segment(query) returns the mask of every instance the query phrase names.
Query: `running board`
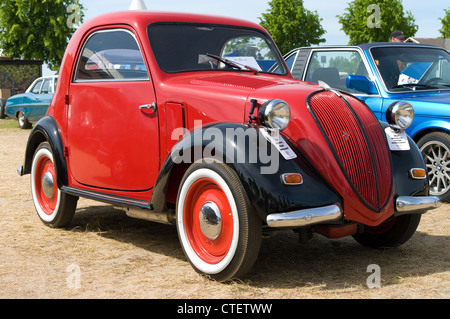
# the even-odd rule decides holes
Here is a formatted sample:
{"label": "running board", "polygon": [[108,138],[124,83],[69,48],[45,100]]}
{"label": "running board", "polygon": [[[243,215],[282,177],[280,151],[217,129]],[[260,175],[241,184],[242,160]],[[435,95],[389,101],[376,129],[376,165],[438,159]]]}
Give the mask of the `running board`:
{"label": "running board", "polygon": [[91,199],[113,205],[115,208],[124,210],[129,217],[155,222],[172,225],[175,225],[175,221],[174,212],[167,210],[160,212],[155,211],[153,205],[146,201],[139,200],[97,192],[82,190],[75,188],[64,186],[61,191],[71,195]]}

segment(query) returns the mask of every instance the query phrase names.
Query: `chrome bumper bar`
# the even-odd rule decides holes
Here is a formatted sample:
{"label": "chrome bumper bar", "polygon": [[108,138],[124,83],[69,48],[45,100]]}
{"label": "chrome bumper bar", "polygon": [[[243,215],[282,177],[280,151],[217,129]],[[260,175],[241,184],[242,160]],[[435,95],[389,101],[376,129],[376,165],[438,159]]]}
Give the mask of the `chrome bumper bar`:
{"label": "chrome bumper bar", "polygon": [[298,227],[307,226],[315,224],[324,223],[335,223],[340,221],[343,215],[341,209],[338,205],[332,205],[328,206],[301,210],[285,213],[277,213],[271,214],[267,216],[267,223],[269,227],[281,228]]}
{"label": "chrome bumper bar", "polygon": [[440,207],[442,203],[438,197],[434,196],[420,196],[416,197],[406,196],[399,196],[396,201],[396,209],[395,216],[398,216],[408,214],[419,214],[424,213],[428,210],[434,209]]}
{"label": "chrome bumper bar", "polygon": [[[267,223],[268,227],[281,228],[302,227],[317,224],[329,224],[338,223],[342,220],[343,213],[339,205],[331,205],[323,207],[307,209],[284,213],[279,213],[269,214],[267,217]],[[434,209],[440,207],[442,203],[438,197],[434,196],[420,196],[416,197],[408,196],[401,196],[397,198],[395,208],[395,216],[399,216],[409,214],[420,214],[424,213],[428,210]]]}

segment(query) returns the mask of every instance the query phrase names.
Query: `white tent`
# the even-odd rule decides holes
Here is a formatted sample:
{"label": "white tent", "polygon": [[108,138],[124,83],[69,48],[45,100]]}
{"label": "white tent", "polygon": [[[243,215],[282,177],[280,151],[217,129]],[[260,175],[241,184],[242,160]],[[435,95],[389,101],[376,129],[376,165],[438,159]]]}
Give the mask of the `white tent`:
{"label": "white tent", "polygon": [[129,10],[147,10],[146,6],[143,0],[132,0]]}

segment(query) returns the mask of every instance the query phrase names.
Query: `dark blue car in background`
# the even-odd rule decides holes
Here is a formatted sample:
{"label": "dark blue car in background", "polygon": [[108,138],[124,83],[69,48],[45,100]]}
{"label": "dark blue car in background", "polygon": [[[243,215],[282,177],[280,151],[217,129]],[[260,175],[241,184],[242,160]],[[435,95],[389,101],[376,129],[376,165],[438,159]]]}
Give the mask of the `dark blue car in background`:
{"label": "dark blue car in background", "polygon": [[[317,83],[324,82],[326,86],[352,93],[366,103],[381,121],[386,121],[386,111],[391,107],[405,107],[405,116],[409,115],[408,102],[414,109],[414,122],[406,131],[414,140],[422,151],[428,172],[431,195],[439,196],[443,200],[450,201],[450,54],[442,48],[429,45],[410,43],[371,43],[354,46],[302,47],[287,53],[285,59],[295,79]],[[401,101],[406,103],[395,103]]]}
{"label": "dark blue car in background", "polygon": [[47,77],[42,77],[35,80],[30,86],[25,93],[12,96],[7,100],[5,110],[6,115],[12,118],[17,118],[20,128],[25,129],[31,128],[32,123],[36,122],[45,115],[54,93],[58,76],[49,76]]}

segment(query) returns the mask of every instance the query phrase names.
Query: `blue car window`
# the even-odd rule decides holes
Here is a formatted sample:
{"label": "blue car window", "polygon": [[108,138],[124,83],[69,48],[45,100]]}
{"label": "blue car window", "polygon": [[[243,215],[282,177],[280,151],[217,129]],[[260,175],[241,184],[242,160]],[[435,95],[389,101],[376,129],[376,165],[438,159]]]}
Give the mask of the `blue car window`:
{"label": "blue car window", "polygon": [[49,94],[50,92],[51,83],[51,79],[48,79],[44,80],[41,90],[40,94]]}
{"label": "blue car window", "polygon": [[387,89],[397,92],[401,91],[443,89],[448,89],[450,86],[450,79],[448,75],[449,70],[450,56],[448,53],[441,49],[430,47],[425,48],[421,47],[413,47],[395,46],[393,47],[383,47],[371,49],[372,56],[384,83]]}
{"label": "blue car window", "polygon": [[348,75],[363,75],[367,76],[368,72],[359,52],[352,50],[331,50],[329,51],[315,51],[312,55],[307,70],[305,80],[310,82],[317,83],[320,81],[324,82],[331,87],[353,93],[358,93],[357,91],[347,88],[346,81]]}
{"label": "blue car window", "polygon": [[286,63],[289,69],[292,70],[292,67],[296,57],[296,54],[293,55],[286,59]]}
{"label": "blue car window", "polygon": [[31,90],[31,93],[35,94],[39,94],[40,92],[41,87],[43,82],[44,81],[40,80],[36,82]]}

